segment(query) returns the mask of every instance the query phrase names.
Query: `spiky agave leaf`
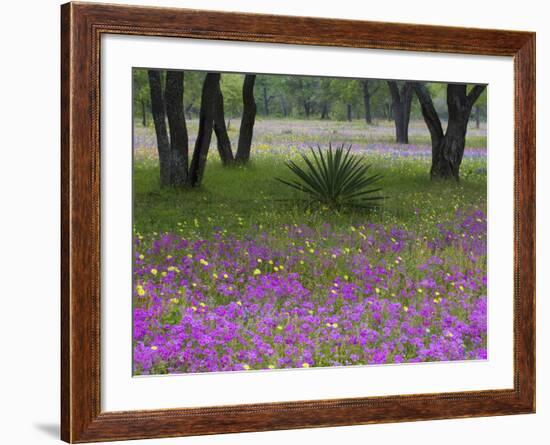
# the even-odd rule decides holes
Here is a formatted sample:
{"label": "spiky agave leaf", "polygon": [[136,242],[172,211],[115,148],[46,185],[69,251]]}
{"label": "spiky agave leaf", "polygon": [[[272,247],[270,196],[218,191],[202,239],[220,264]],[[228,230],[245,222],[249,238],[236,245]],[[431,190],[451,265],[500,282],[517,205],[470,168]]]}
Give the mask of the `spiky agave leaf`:
{"label": "spiky agave leaf", "polygon": [[359,156],[351,154],[351,145],[346,148],[343,144],[334,150],[330,142],[328,149],[324,152],[318,144],[317,149],[310,147],[311,156],[309,157],[302,153],[301,157],[305,166],[298,165],[295,161],[288,161],[286,164],[295,177],[291,180],[276,178],[280,182],[308,195],[310,199],[319,201],[332,207],[351,206],[369,208],[377,206],[384,197],[377,194],[382,188],[372,186],[383,177],[378,174],[369,175],[370,164],[365,164],[364,159]]}

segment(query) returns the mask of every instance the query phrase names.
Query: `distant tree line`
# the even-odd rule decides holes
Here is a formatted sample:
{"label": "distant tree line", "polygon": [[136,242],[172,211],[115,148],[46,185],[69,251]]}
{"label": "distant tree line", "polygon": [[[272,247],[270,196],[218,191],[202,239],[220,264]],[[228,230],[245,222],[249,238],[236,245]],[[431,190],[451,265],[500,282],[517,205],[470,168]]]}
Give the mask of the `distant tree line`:
{"label": "distant tree line", "polygon": [[[299,119],[364,120],[368,125],[380,120],[394,121],[395,99],[394,93],[396,88],[402,89],[404,85],[413,82],[360,79],[332,78],[262,74],[256,76],[255,90],[255,98],[257,105],[257,116],[261,118],[288,118]],[[242,116],[242,87],[245,76],[241,74],[223,73],[219,82],[223,94],[226,118],[230,120]],[[187,119],[195,119],[199,118],[202,86],[206,73],[194,71],[185,71],[184,109]],[[147,124],[152,117],[147,70],[137,68],[134,72],[134,96],[135,116]],[[446,83],[426,83],[427,87],[433,98],[435,108],[442,120],[446,120],[448,116],[446,104]],[[486,97],[482,96],[473,112],[472,121],[484,122],[486,118]],[[413,94],[410,103],[410,119],[422,119],[420,104],[415,99]]]}
{"label": "distant tree line", "polygon": [[[462,160],[468,123],[472,120],[477,127],[486,119],[486,88],[482,85],[427,83],[406,81],[332,78],[282,75],[252,75],[135,69],[133,75],[134,116],[143,126],[154,125],[159,156],[161,185],[179,187],[186,186],[197,187],[201,182],[213,132],[220,158],[224,165],[249,162],[250,157],[254,124],[257,115],[264,119],[277,118],[336,120],[350,121],[361,119],[368,125],[375,125],[378,120],[394,121],[396,143],[408,144],[409,120],[423,118],[431,135],[433,154],[430,174],[432,178],[459,178],[459,168]],[[199,128],[193,152],[189,155],[186,119],[199,119]],[[233,118],[241,119],[237,146],[234,152],[227,132]]]}

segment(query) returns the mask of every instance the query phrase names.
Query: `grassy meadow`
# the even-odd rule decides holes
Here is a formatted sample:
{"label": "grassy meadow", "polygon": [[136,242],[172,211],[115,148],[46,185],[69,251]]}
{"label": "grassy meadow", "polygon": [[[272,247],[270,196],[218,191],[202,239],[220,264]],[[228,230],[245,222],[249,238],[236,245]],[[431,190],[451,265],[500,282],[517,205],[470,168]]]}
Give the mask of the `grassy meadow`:
{"label": "grassy meadow", "polygon": [[[381,173],[384,199],[382,208],[367,214],[369,222],[400,224],[407,227],[425,230],[433,226],[434,219],[449,219],[457,209],[469,206],[484,208],[486,199],[486,137],[483,130],[477,132],[472,128],[467,138],[467,149],[461,171],[462,181],[458,184],[451,182],[432,182],[429,178],[430,158],[429,135],[420,122],[413,122],[411,126],[411,144],[402,146],[392,143],[394,131],[392,122],[381,122],[376,126],[367,126],[361,120],[352,123],[309,121],[257,121],[252,160],[247,166],[224,167],[219,160],[214,141],[211,147],[207,169],[202,188],[190,190],[161,189],[159,185],[158,165],[153,128],[137,127],[134,175],[134,224],[136,232],[145,233],[172,231],[206,237],[217,227],[223,227],[230,233],[243,233],[255,224],[272,229],[287,223],[306,224],[313,227],[330,221],[337,226],[364,222],[366,213],[349,211],[337,213],[318,207],[314,211],[298,200],[300,194],[274,179],[290,177],[285,161],[299,158],[297,153],[306,152],[310,146],[345,143],[353,145],[352,151],[365,157],[373,172]],[[229,132],[234,147],[237,141],[238,121],[231,124]],[[188,123],[190,136],[196,134],[197,121]],[[417,217],[420,210],[424,218]],[[191,137],[190,148],[194,141]]]}
{"label": "grassy meadow", "polygon": [[[368,127],[363,121],[346,122],[280,119],[256,121],[251,159],[248,165],[224,167],[218,157],[213,137],[202,187],[195,189],[160,189],[154,129],[134,123],[134,233],[135,237],[134,292],[134,374],[147,374],[354,365],[486,358],[486,129],[469,128],[460,182],[429,180],[431,148],[424,122],[411,121],[409,145],[395,145],[393,123],[382,121]],[[371,210],[347,209],[337,210],[303,200],[301,194],[274,179],[291,177],[285,161],[300,161],[299,154],[318,144],[325,149],[329,142],[352,144],[351,152],[372,165],[371,172],[382,174],[382,206]],[[238,121],[230,121],[229,136],[236,147]],[[192,149],[198,121],[190,119],[188,127]]]}

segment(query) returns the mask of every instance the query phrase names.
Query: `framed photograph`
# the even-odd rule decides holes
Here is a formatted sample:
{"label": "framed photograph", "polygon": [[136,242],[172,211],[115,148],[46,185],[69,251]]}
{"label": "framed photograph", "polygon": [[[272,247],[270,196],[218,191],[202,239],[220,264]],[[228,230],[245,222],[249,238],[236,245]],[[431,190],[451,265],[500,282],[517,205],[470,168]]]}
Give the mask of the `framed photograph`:
{"label": "framed photograph", "polygon": [[452,418],[534,413],[535,407],[535,33],[524,32],[68,2],[62,6],[62,246],[62,319],[61,438],[71,443]]}

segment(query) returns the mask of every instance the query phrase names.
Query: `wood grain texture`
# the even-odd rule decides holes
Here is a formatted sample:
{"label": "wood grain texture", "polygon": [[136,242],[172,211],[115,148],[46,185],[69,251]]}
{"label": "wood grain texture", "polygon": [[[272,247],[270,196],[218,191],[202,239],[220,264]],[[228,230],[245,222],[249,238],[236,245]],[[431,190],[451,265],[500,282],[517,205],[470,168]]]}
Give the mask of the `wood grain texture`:
{"label": "wood grain texture", "polygon": [[[535,34],[525,32],[476,29],[325,19],[95,4],[68,3],[61,7],[61,107],[62,113],[61,242],[61,437],[68,442],[83,442],[329,426],[527,413],[535,411]],[[100,38],[103,33],[331,46],[506,56],[514,57],[515,75],[515,157],[514,389],[506,390],[363,398],[187,409],[121,412],[100,412],[100,163],[99,124],[100,102]]]}

